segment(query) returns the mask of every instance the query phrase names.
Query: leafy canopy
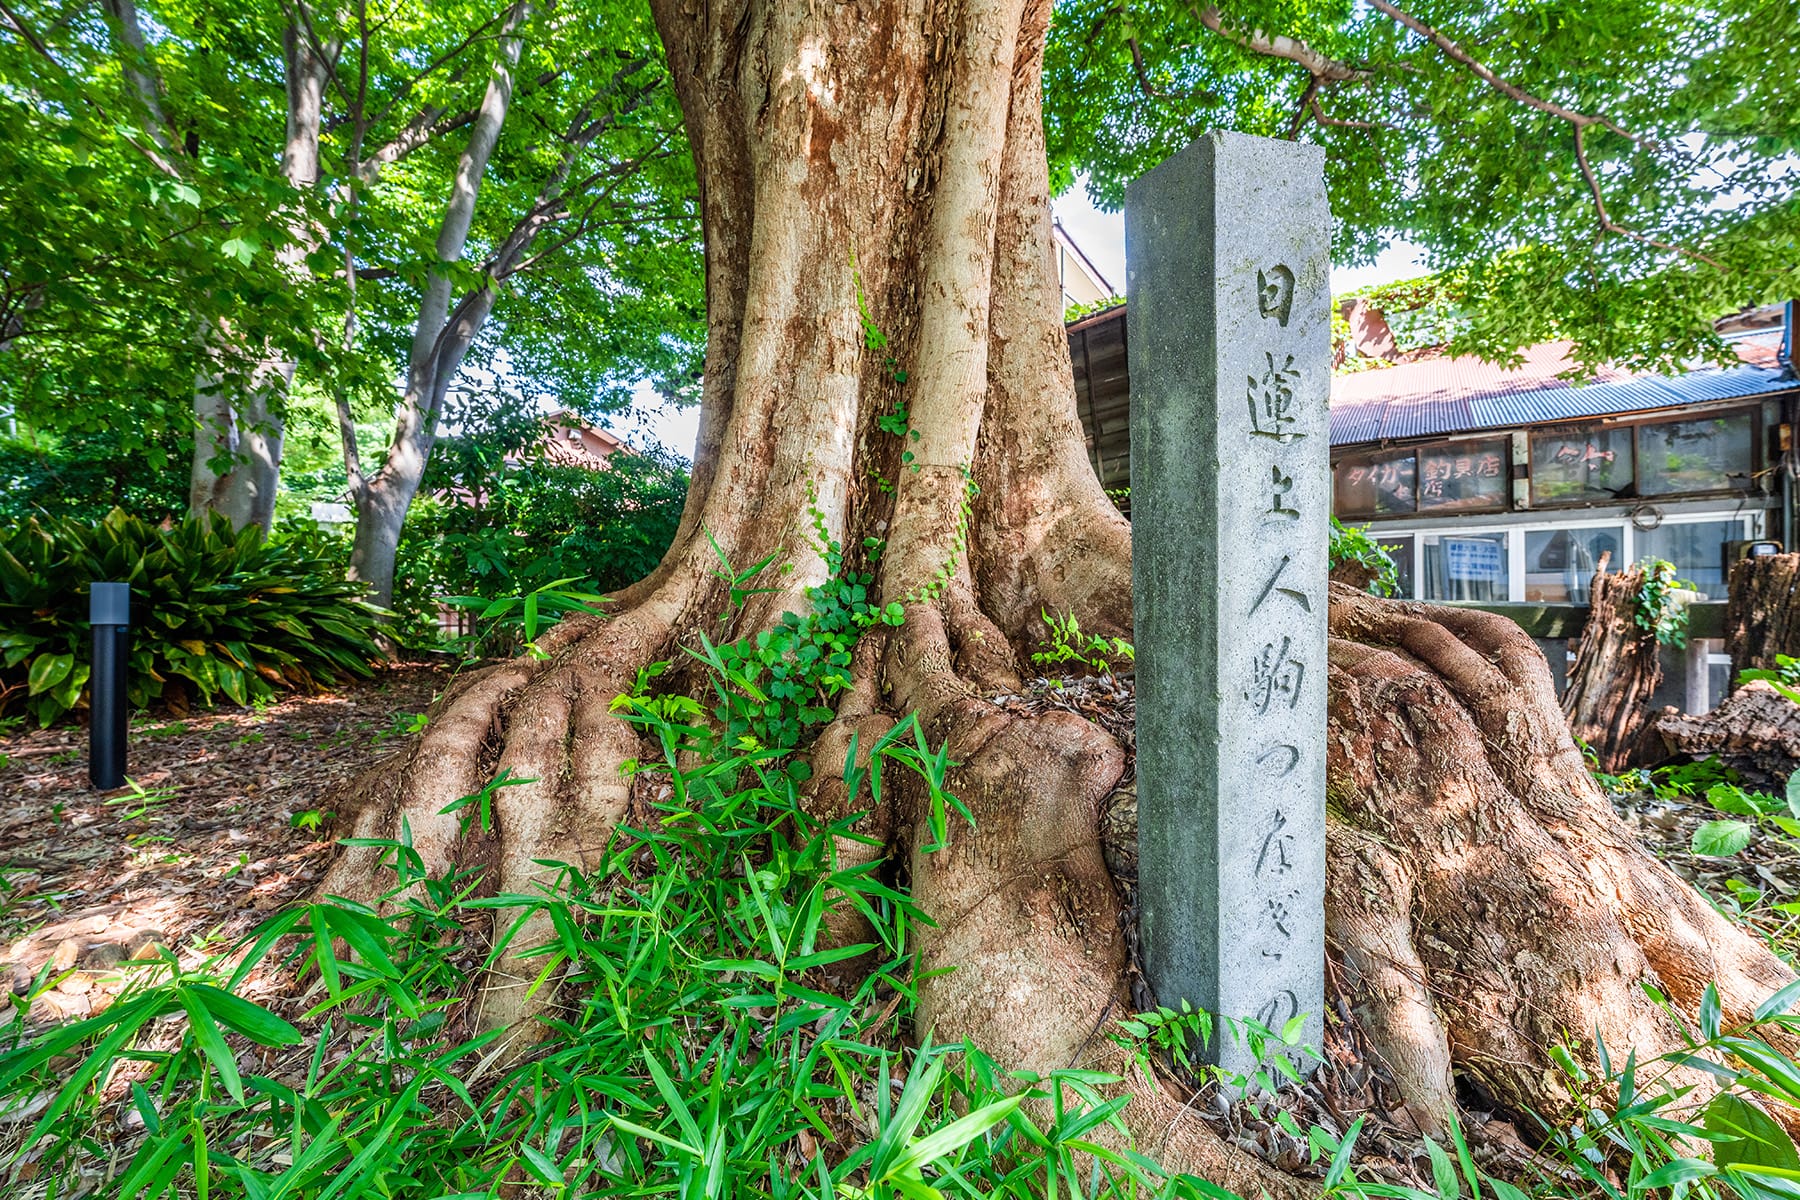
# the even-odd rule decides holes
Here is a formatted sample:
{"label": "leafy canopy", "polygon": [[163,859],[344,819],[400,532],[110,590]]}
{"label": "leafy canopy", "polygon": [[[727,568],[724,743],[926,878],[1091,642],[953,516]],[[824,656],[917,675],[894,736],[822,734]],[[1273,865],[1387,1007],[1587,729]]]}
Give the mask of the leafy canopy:
{"label": "leafy canopy", "polygon": [[[406,359],[428,273],[449,271],[458,297],[491,286],[499,297],[468,366],[590,411],[626,404],[633,381],[651,378],[667,393],[690,388],[704,327],[694,174],[653,24],[641,0],[577,0],[535,8],[489,0],[401,0],[387,5],[147,0],[123,7],[24,0],[0,10],[0,328],[0,408],[34,427],[73,432],[120,428],[161,465],[163,430],[187,431],[197,378],[209,373],[236,387],[270,358],[298,362],[300,384],[351,397],[361,415],[387,411]],[[437,261],[438,232],[501,41],[496,32],[515,8],[525,12],[513,103],[483,180],[467,247],[454,265]],[[305,44],[327,65],[320,94],[318,183],[296,187],[283,172],[295,44]],[[503,246],[528,235],[526,250],[498,269]]]}
{"label": "leafy canopy", "polygon": [[1669,367],[1697,356],[1726,357],[1710,321],[1726,312],[1795,295],[1800,203],[1795,188],[1800,86],[1800,6],[1774,0],[1531,0],[1501,4],[1462,0],[1229,0],[1213,5],[1171,0],[1060,0],[1046,60],[1046,118],[1053,182],[1061,190],[1082,173],[1097,204],[1121,205],[1125,184],[1211,128],[1312,141],[1326,147],[1338,262],[1364,262],[1397,237],[1423,246],[1434,269],[1465,274],[1472,317],[1454,347],[1502,360],[1535,341],[1570,337],[1580,361]]}

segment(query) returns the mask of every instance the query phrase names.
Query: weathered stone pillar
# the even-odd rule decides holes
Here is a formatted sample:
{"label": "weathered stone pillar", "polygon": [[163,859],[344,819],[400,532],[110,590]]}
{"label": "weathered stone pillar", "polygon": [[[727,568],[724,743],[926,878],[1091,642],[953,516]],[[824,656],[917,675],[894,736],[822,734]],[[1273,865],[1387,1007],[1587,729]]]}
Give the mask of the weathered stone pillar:
{"label": "weathered stone pillar", "polygon": [[[1278,1032],[1299,1016],[1305,1044],[1320,1045],[1323,1012],[1327,561],[1330,478],[1327,420],[1330,360],[1329,232],[1322,148],[1214,132],[1130,185],[1126,203],[1131,410],[1141,936],[1149,979],[1164,1006],[1188,1002],[1226,1018],[1254,1018]],[[1215,1036],[1212,1059],[1240,1070],[1251,1062],[1243,1043]]]}

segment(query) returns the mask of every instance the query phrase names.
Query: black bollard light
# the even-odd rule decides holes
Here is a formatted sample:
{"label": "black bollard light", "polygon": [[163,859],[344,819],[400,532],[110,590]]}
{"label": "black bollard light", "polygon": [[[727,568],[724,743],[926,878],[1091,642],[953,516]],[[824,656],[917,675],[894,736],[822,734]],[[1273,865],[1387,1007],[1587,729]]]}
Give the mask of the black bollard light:
{"label": "black bollard light", "polygon": [[127,664],[130,650],[129,631],[130,592],[128,583],[94,582],[90,591],[90,622],[92,632],[90,754],[90,782],[98,791],[119,788],[125,780],[127,728]]}

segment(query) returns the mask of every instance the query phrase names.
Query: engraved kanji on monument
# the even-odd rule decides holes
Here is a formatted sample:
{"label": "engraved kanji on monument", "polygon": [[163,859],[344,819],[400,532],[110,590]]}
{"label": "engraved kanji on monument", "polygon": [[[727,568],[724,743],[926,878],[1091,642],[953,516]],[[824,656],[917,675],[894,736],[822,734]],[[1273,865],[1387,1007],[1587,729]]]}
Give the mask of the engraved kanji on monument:
{"label": "engraved kanji on monument", "polygon": [[[1134,605],[1135,609],[1140,938],[1149,980],[1161,1004],[1190,1003],[1227,1018],[1252,1018],[1278,1032],[1299,1015],[1302,1044],[1320,1046],[1323,1010],[1327,561],[1330,482],[1327,419],[1330,358],[1328,209],[1320,147],[1213,132],[1132,184],[1126,195]],[[1240,1070],[1252,1062],[1244,1043],[1216,1037],[1213,1060]]]}

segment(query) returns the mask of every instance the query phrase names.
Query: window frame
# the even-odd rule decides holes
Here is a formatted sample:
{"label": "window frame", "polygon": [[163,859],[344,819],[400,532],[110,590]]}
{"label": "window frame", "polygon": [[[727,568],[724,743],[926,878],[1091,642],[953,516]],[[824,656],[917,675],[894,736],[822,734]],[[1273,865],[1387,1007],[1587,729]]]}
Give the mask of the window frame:
{"label": "window frame", "polygon": [[[1508,432],[1487,432],[1445,439],[1432,439],[1404,445],[1373,449],[1344,455],[1332,461],[1332,512],[1342,521],[1399,521],[1485,515],[1512,512],[1512,435]],[[1485,444],[1495,444],[1502,464],[1501,486],[1497,503],[1463,507],[1425,507],[1420,504],[1422,455],[1427,452],[1442,452],[1460,446],[1476,447]],[[1365,462],[1410,456],[1413,463],[1413,506],[1411,510],[1394,512],[1350,511],[1338,509],[1338,469],[1347,462]]]}
{"label": "window frame", "polygon": [[[1528,486],[1532,510],[1564,510],[1635,503],[1660,503],[1678,500],[1755,495],[1755,486],[1718,488],[1700,491],[1662,492],[1651,496],[1644,493],[1641,480],[1643,455],[1638,441],[1643,428],[1717,419],[1748,418],[1750,430],[1750,477],[1752,481],[1764,468],[1765,456],[1762,405],[1756,404],[1696,412],[1684,409],[1679,416],[1669,414],[1616,421],[1585,420],[1532,427],[1526,430]],[[1632,460],[1631,497],[1624,499],[1613,497],[1561,500],[1539,499],[1536,490],[1536,449],[1539,438],[1565,437],[1571,433],[1601,428],[1628,433],[1631,439]]]}
{"label": "window frame", "polygon": [[[1521,512],[1513,519],[1492,524],[1459,525],[1446,529],[1430,519],[1395,523],[1391,528],[1371,527],[1370,538],[1378,543],[1403,538],[1412,538],[1409,548],[1414,582],[1415,600],[1423,587],[1423,537],[1437,535],[1506,534],[1510,578],[1505,603],[1537,603],[1523,600],[1526,584],[1525,536],[1529,533],[1623,522],[1625,541],[1622,547],[1623,562],[1613,564],[1616,570],[1634,565],[1640,555],[1637,539],[1642,534],[1625,515],[1578,522],[1566,520],[1518,520],[1517,516],[1530,517],[1528,512]],[[1706,512],[1685,512],[1665,515],[1661,525],[1677,525],[1718,521],[1737,523],[1739,539],[1749,540],[1763,535],[1765,517],[1762,510],[1735,509]]]}

